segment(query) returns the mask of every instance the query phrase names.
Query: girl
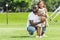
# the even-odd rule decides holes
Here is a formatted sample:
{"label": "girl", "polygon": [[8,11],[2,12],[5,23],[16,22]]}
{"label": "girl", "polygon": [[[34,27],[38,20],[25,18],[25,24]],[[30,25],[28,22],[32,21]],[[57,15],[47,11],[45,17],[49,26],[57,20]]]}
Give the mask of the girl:
{"label": "girl", "polygon": [[[43,1],[39,1],[38,4],[39,9],[38,13],[39,19],[40,20],[43,22],[37,25],[37,37],[43,37],[41,36],[45,33],[42,33],[46,30],[45,26],[47,25],[47,19],[46,21],[47,17],[47,11]],[[42,26],[42,32],[40,31],[41,29]],[[45,29],[45,30],[44,31],[44,29]]]}

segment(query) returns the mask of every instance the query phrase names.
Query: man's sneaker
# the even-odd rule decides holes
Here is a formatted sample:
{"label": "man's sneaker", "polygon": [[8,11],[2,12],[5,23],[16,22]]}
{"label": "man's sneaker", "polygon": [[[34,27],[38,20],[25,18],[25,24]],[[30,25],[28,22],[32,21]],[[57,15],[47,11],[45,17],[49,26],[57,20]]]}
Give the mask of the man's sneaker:
{"label": "man's sneaker", "polygon": [[33,37],[33,36],[29,34],[29,37]]}
{"label": "man's sneaker", "polygon": [[31,32],[29,32],[29,37],[33,37],[33,33]]}

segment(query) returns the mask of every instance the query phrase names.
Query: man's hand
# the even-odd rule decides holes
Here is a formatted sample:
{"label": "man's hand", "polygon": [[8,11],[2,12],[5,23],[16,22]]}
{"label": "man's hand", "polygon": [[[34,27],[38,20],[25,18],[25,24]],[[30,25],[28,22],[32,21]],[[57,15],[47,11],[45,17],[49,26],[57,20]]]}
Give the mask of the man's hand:
{"label": "man's hand", "polygon": [[29,21],[31,25],[32,26],[36,26],[36,25],[41,23],[41,21],[37,22],[33,22],[33,20],[29,20]]}

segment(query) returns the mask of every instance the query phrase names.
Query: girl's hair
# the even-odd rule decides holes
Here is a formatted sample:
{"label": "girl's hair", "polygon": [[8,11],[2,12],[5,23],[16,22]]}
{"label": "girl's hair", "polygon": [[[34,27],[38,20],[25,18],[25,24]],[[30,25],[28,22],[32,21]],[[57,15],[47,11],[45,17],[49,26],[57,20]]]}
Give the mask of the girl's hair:
{"label": "girl's hair", "polygon": [[[42,1],[40,1],[36,4],[38,5],[40,4],[39,3],[43,2],[44,6],[42,7],[46,8],[46,6],[44,2],[45,1],[40,0]],[[39,6],[37,7],[41,8]]]}

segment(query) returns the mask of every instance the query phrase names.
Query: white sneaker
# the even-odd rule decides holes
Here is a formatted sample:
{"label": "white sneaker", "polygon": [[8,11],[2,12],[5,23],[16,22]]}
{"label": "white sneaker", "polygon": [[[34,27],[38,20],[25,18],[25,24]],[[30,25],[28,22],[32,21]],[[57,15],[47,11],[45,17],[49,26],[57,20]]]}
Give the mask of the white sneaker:
{"label": "white sneaker", "polygon": [[43,38],[43,36],[36,36],[36,38]]}
{"label": "white sneaker", "polygon": [[39,38],[39,36],[36,36],[36,38]]}
{"label": "white sneaker", "polygon": [[44,37],[49,37],[44,34],[43,35],[43,36]]}
{"label": "white sneaker", "polygon": [[33,36],[29,34],[29,37],[33,37]]}
{"label": "white sneaker", "polygon": [[41,38],[43,38],[43,36],[38,37]]}

